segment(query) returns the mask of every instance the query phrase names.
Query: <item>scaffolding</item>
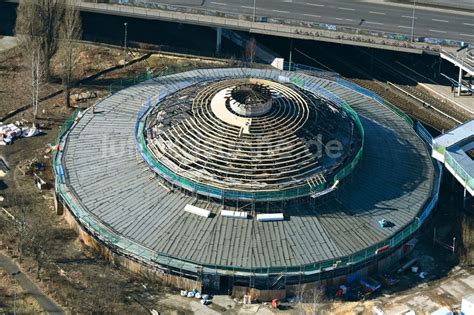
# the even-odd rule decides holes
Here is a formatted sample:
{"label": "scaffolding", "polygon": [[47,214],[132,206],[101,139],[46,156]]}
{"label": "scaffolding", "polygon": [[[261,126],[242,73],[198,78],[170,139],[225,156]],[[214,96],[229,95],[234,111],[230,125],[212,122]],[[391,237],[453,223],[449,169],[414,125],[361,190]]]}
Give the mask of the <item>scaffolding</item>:
{"label": "scaffolding", "polygon": [[[171,184],[200,195],[215,198],[231,200],[246,200],[256,202],[286,200],[312,195],[317,195],[331,191],[335,184],[350,174],[356,167],[363,153],[364,129],[357,114],[348,104],[332,93],[318,86],[306,86],[303,79],[289,81],[305,91],[320,96],[323,103],[341,109],[344,114],[348,116],[357,129],[356,134],[352,136],[361,140],[348,162],[333,174],[316,174],[315,180],[308,180],[298,184],[294,183],[281,188],[278,184],[274,189],[271,184],[266,183],[264,189],[257,189],[254,185],[247,184],[252,189],[244,190],[244,184],[239,190],[222,184],[212,178],[208,178],[207,182],[217,182],[213,184],[204,183],[202,179],[204,175],[199,173],[193,177],[191,172],[185,172],[179,169],[172,169],[173,163],[165,163],[161,160],[167,161],[166,155],[170,155],[173,150],[164,144],[162,149],[156,143],[147,138],[147,119],[150,114],[160,110],[160,102],[169,95],[163,91],[156,99],[145,102],[139,112],[135,130],[136,145],[143,158],[157,174]],[[278,89],[282,94],[286,87],[281,85],[271,87]],[[281,179],[275,175],[274,181],[281,183]],[[216,88],[222,88],[226,86],[219,82]],[[237,83],[231,80],[227,85],[232,85]],[[191,156],[184,160],[194,161]],[[298,171],[295,164],[292,171]],[[160,142],[165,141],[160,134]],[[176,150],[176,155],[182,150]],[[323,180],[318,180],[322,175]],[[273,163],[271,167],[277,167]],[[169,129],[180,129],[181,127]],[[207,99],[204,103],[208,103]]]}
{"label": "scaffolding", "polygon": [[[231,275],[236,282],[240,281],[254,287],[263,286],[277,288],[284,284],[314,281],[347,270],[353,270],[358,266],[372,259],[377,259],[388,252],[380,249],[395,249],[412,236],[421,226],[433,210],[438,200],[442,169],[438,162],[433,162],[435,167],[435,179],[430,198],[426,202],[422,210],[416,218],[399,232],[390,238],[359,251],[351,255],[298,266],[282,266],[246,268],[233,267],[222,265],[204,265],[198,262],[179,259],[150,249],[119,234],[102,223],[100,219],[88,212],[69,184],[63,169],[63,150],[68,144],[68,135],[75,127],[82,114],[77,109],[62,127],[57,139],[57,147],[53,156],[53,168],[56,176],[55,187],[57,197],[69,210],[80,226],[98,241],[115,253],[146,265],[156,270],[170,274],[174,274],[201,281],[204,275],[218,277]],[[213,190],[179,177],[165,168],[159,166],[147,151],[143,131],[144,123],[142,119],[152,105],[159,103],[168,93],[162,92],[158,97],[147,101],[139,112],[137,123],[135,127],[136,145],[147,162],[154,167],[171,181],[180,181],[180,185],[187,185],[191,189],[202,189],[213,195],[228,194],[219,190]],[[303,194],[300,190],[285,192],[275,192],[268,195],[244,195],[244,197],[253,199],[281,198]],[[419,124],[415,125],[409,117],[397,111],[425,142],[431,140],[428,132]],[[362,146],[354,160],[337,174],[336,178],[341,179],[351,173],[362,154]],[[339,100],[341,106],[355,120],[358,127],[364,132],[356,113],[351,109],[349,105]],[[266,278],[265,284],[255,280]],[[384,100],[381,105],[391,108]],[[454,164],[447,157],[448,163]],[[425,143],[431,146],[431,141]],[[472,184],[472,177],[468,183]]]}

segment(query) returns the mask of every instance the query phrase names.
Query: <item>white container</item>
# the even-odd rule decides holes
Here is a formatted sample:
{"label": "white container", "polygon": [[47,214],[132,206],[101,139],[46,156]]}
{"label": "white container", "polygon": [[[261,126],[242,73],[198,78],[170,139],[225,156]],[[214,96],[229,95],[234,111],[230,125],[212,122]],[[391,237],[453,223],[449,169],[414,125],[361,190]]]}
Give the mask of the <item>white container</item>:
{"label": "white container", "polygon": [[225,210],[221,210],[221,216],[224,217],[229,217],[241,219],[247,219],[248,217],[248,212],[237,211]]}
{"label": "white container", "polygon": [[274,213],[270,214],[258,214],[257,217],[257,221],[261,222],[278,221],[282,221],[284,220],[284,216],[283,213]]}
{"label": "white container", "polygon": [[204,209],[188,204],[187,204],[184,209],[184,211],[200,216],[208,218],[210,215],[210,211]]}

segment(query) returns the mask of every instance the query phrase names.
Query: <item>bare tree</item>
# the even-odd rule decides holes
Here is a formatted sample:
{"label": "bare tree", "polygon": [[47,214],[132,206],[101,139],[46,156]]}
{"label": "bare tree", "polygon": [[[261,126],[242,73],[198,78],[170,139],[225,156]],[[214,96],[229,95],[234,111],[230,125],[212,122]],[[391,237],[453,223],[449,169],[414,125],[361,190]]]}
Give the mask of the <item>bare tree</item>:
{"label": "bare tree", "polygon": [[319,305],[324,299],[325,293],[325,286],[317,286],[313,284],[311,288],[306,284],[299,284],[296,289],[296,294],[297,312],[302,315],[306,314],[307,309],[311,314],[315,315],[319,313],[318,311]]}
{"label": "bare tree", "polygon": [[31,203],[28,198],[27,193],[11,193],[8,197],[8,207],[13,214],[14,238],[13,240],[15,245],[18,258],[20,262],[22,262],[24,255],[25,250],[28,237],[28,222],[30,215],[32,207]]}
{"label": "bare tree", "polygon": [[315,285],[312,290],[312,306],[311,304],[312,314],[314,315],[318,314],[318,310],[319,302],[320,304],[323,300],[325,295],[325,289],[323,286],[319,286],[319,287]]}
{"label": "bare tree", "polygon": [[46,66],[41,58],[41,54],[39,44],[32,46],[30,53],[31,63],[29,64],[31,73],[31,87],[32,95],[33,117],[33,126],[37,128],[37,121],[38,111],[40,99],[40,93],[45,81],[45,68]]}
{"label": "bare tree", "polygon": [[70,91],[74,81],[74,71],[77,58],[78,48],[76,44],[78,39],[80,39],[82,33],[80,13],[76,5],[76,0],[63,0],[65,3],[64,15],[62,23],[61,34],[60,53],[62,69],[61,74],[64,90],[64,102],[66,106],[70,107]]}
{"label": "bare tree", "polygon": [[39,220],[35,220],[36,216],[32,216],[31,220],[27,226],[28,237],[27,246],[29,253],[33,259],[36,263],[36,277],[40,280],[40,274],[44,266],[47,261],[47,250],[51,243],[54,237],[53,232],[55,231],[51,228],[51,224],[46,216],[42,216]]}
{"label": "bare tree", "polygon": [[61,23],[64,13],[64,0],[21,0],[17,9],[17,19],[15,28],[15,32],[20,39],[22,44],[27,50],[31,49],[31,43],[34,42],[39,45],[40,55],[40,59],[44,64],[44,75],[47,82],[50,78],[50,71],[49,66],[50,60],[58,49],[57,41]]}
{"label": "bare tree", "polygon": [[306,289],[306,284],[299,284],[296,291],[296,298],[298,314],[303,315],[305,314],[304,306],[303,302],[304,304]]}
{"label": "bare tree", "polygon": [[247,60],[250,64],[252,66],[255,60],[256,53],[257,47],[256,41],[254,37],[253,37],[248,41],[247,42],[246,46],[245,55]]}
{"label": "bare tree", "polygon": [[12,224],[14,228],[13,239],[20,263],[26,257],[32,258],[36,263],[36,274],[38,278],[42,269],[46,262],[46,253],[54,238],[55,230],[52,228],[51,217],[39,209],[37,204],[34,199],[34,193],[30,191],[22,192],[13,192],[9,195],[7,200],[8,208],[12,214]]}

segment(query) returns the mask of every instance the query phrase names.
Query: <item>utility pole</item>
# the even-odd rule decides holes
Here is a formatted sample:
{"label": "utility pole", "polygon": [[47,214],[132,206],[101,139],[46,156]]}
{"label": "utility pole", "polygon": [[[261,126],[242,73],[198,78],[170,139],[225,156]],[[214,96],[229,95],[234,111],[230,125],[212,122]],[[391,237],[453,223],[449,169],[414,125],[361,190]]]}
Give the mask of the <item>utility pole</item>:
{"label": "utility pole", "polygon": [[253,22],[255,22],[256,18],[256,0],[254,0],[253,13]]}
{"label": "utility pole", "polygon": [[414,42],[414,34],[415,18],[416,4],[416,0],[413,0],[413,8],[412,19],[411,36],[411,41]]}
{"label": "utility pole", "polygon": [[293,39],[290,39],[290,45],[289,60],[289,69],[287,70],[291,71],[292,67],[292,59],[293,43]]}
{"label": "utility pole", "polygon": [[127,62],[127,54],[128,56],[127,47],[127,32],[128,28],[127,30],[128,23],[126,21],[124,24],[124,46],[125,58],[125,62]]}
{"label": "utility pole", "polygon": [[459,98],[461,96],[462,86],[463,71],[462,68],[464,65],[464,56],[463,54],[461,65],[459,68],[458,85],[458,89],[457,94]]}

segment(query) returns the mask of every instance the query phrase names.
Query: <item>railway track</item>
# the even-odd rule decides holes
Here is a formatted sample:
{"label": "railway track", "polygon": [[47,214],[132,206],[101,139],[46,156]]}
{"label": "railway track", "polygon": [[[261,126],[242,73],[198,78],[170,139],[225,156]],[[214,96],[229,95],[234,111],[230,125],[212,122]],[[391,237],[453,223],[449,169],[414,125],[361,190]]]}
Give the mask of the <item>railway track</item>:
{"label": "railway track", "polygon": [[352,57],[350,62],[334,54],[329,55],[324,51],[319,52],[324,55],[325,63],[331,68],[341,68],[342,65],[345,71],[339,71],[348,75],[350,81],[376,93],[414,118],[440,131],[450,129],[463,122],[469,119],[469,113],[451,105],[441,101],[416,87],[417,82],[416,79],[405,75],[395,68],[376,58],[364,56],[358,59]]}
{"label": "railway track", "polygon": [[[451,118],[456,122],[459,123],[470,118],[471,113],[467,112],[465,109],[452,105],[444,100],[441,100],[429,94],[417,86],[420,81],[429,79],[425,77],[421,77],[418,73],[407,66],[399,62],[395,62],[410,71],[410,74],[405,73],[379,59],[376,59],[376,65],[380,65],[377,69],[389,69],[384,73],[393,77],[394,81],[399,83],[394,85],[420,100],[424,103],[431,105],[431,107],[441,111],[446,117]],[[431,81],[433,83],[437,83],[432,81]]]}
{"label": "railway track", "polygon": [[431,127],[440,131],[444,129],[450,129],[456,126],[456,122],[442,115],[436,115],[433,111],[422,104],[403,94],[398,92],[391,88],[385,83],[360,79],[352,79],[353,82],[365,88],[373,91],[415,119],[422,122]]}

